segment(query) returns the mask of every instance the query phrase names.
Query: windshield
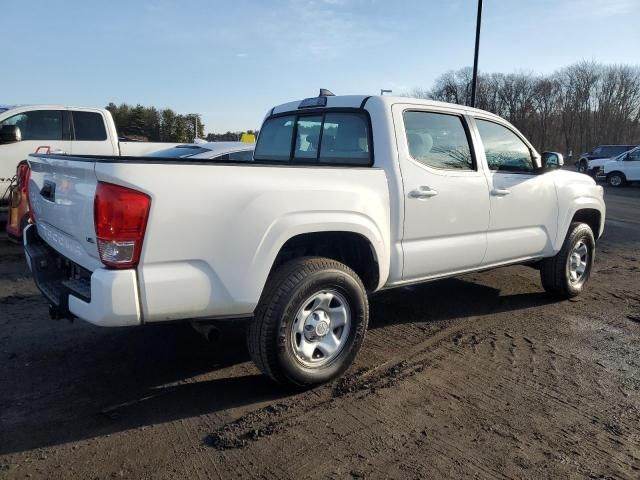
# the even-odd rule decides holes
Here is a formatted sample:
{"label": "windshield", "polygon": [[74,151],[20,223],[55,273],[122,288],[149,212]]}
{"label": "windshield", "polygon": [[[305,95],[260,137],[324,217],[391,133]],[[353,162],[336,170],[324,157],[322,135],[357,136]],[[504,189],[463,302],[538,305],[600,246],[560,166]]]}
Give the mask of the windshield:
{"label": "windshield", "polygon": [[615,160],[624,160],[628,154],[636,153],[636,152],[640,151],[640,146],[633,148],[620,154],[615,157]]}
{"label": "windshield", "polygon": [[210,150],[208,149],[193,145],[178,145],[178,146],[171,148],[150,153],[145,156],[159,158],[186,158],[206,152],[210,152]]}

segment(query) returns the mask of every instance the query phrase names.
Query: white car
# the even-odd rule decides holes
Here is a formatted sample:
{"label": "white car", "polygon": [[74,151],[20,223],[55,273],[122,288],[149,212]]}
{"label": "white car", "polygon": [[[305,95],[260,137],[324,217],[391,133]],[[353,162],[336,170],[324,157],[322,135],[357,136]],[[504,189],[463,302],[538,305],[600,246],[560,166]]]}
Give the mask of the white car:
{"label": "white car", "polygon": [[174,143],[132,142],[119,142],[115,124],[109,111],[105,109],[59,105],[24,105],[20,106],[0,106],[0,194],[8,187],[11,179],[15,175],[18,163],[41,147],[48,151],[79,155],[89,155],[134,156],[143,155],[148,152],[175,145]]}
{"label": "white car", "polygon": [[608,184],[613,187],[618,187],[623,186],[629,182],[640,182],[640,146],[633,149],[605,162],[601,171],[600,178],[605,178]]}
{"label": "white car", "polygon": [[591,274],[597,238],[602,234],[605,218],[604,190],[588,176],[560,169],[563,156],[549,151],[540,156],[519,131],[497,115],[468,107],[402,97],[378,96],[336,96],[324,95],[271,108],[262,126],[252,162],[185,161],[177,158],[161,162],[115,157],[32,155],[29,196],[36,223],[25,228],[25,255],[41,293],[49,300],[53,316],[76,317],[101,326],[132,326],[179,320],[195,321],[251,317],[247,338],[251,356],[263,373],[284,384],[305,387],[333,379],[351,365],[363,341],[369,318],[368,293],[505,265],[526,264],[540,269],[543,288],[560,299],[579,295]]}
{"label": "white car", "polygon": [[251,161],[255,145],[254,143],[236,142],[226,141],[228,142],[212,142],[177,145],[167,149],[151,152],[145,155],[148,157],[163,158],[188,159],[189,161],[208,160],[214,159],[221,162],[228,161]]}

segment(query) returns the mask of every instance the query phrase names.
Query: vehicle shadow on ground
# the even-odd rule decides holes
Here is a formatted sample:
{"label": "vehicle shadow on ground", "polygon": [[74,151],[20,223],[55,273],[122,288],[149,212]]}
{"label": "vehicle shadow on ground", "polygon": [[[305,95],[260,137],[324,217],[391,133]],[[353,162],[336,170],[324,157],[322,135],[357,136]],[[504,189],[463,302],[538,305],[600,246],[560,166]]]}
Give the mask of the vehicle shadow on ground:
{"label": "vehicle shadow on ground", "polygon": [[504,294],[498,289],[463,278],[450,278],[443,280],[380,292],[371,299],[371,317],[369,328],[373,329],[396,323],[432,322],[452,320],[463,321],[468,318],[541,306],[557,301],[540,289],[535,292]]}
{"label": "vehicle shadow on ground", "polygon": [[[216,414],[228,421],[226,410],[279,400],[292,394],[271,383],[249,364],[242,324],[222,326],[221,340],[215,346],[208,343],[186,325],[168,325],[136,329],[101,330],[82,325],[64,329],[66,341],[40,345],[44,350],[32,354],[33,362],[28,368],[18,361],[8,380],[1,379],[8,392],[17,391],[14,395],[0,395],[1,419],[5,426],[0,433],[0,453],[4,454],[87,439],[112,433],[208,414]],[[552,300],[541,292],[501,295],[499,290],[464,278],[455,278],[381,293],[372,297],[370,329],[395,324],[449,320],[462,322],[469,317],[538,306],[548,303]],[[20,385],[20,379],[31,374],[35,379],[31,388]],[[44,318],[36,318],[32,327],[37,329],[40,321],[48,323]],[[204,379],[188,380],[203,373]]]}

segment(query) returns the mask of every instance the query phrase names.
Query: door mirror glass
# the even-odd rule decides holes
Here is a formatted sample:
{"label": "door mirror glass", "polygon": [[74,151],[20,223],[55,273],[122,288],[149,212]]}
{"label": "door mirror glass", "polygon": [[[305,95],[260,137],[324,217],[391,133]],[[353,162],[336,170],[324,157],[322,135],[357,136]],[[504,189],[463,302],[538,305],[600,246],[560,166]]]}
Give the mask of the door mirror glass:
{"label": "door mirror glass", "polygon": [[0,144],[9,144],[19,142],[22,140],[22,134],[20,128],[16,125],[3,125],[0,131]]}
{"label": "door mirror glass", "polygon": [[542,155],[542,168],[546,170],[558,169],[562,167],[564,164],[563,154],[556,152],[544,152]]}

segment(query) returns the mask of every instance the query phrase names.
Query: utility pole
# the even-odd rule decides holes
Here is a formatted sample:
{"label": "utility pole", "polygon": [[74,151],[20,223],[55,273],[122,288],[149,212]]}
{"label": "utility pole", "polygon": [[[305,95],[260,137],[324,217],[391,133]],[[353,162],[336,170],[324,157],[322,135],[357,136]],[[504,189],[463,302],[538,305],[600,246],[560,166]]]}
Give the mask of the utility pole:
{"label": "utility pole", "polygon": [[475,47],[474,60],[473,73],[472,82],[471,103],[470,107],[475,107],[476,101],[477,74],[478,68],[478,60],[480,37],[481,26],[482,6],[482,0],[478,0],[477,20],[476,27]]}

